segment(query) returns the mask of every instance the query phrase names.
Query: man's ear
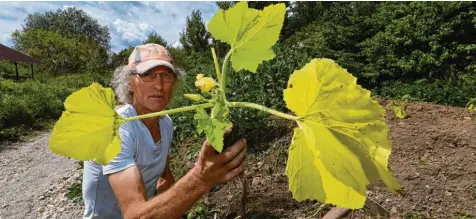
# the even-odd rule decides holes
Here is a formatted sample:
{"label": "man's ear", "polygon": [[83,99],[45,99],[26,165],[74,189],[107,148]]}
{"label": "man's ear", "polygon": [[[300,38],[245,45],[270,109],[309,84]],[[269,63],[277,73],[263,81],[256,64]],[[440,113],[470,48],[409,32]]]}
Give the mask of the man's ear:
{"label": "man's ear", "polygon": [[132,83],[132,78],[129,78],[128,82],[127,83],[128,90],[131,92],[133,92],[132,86],[133,82]]}

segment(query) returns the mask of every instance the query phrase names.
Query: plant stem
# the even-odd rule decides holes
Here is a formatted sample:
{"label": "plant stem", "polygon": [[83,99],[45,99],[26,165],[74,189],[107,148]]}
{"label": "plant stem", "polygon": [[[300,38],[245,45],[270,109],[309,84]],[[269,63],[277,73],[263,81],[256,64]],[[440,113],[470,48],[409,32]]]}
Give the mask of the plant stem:
{"label": "plant stem", "polygon": [[229,107],[244,107],[251,108],[263,111],[282,118],[292,120],[297,120],[301,117],[298,117],[284,113],[280,112],[264,106],[258,104],[245,102],[229,102]]}
{"label": "plant stem", "polygon": [[219,63],[217,59],[216,52],[215,54],[215,49],[212,47],[211,49],[214,62],[217,78],[220,84],[221,78],[221,73],[219,67]]}
{"label": "plant stem", "polygon": [[172,114],[176,113],[189,111],[194,110],[198,108],[208,108],[214,106],[214,104],[210,103],[203,103],[205,104],[201,104],[189,106],[178,108],[163,111],[147,114],[131,117],[125,118],[125,121],[130,121],[148,118],[155,117],[167,114]]}
{"label": "plant stem", "polygon": [[219,89],[222,89],[223,93],[225,93],[225,86],[227,65],[229,61],[232,51],[233,50],[230,50],[225,57],[222,68],[222,72],[220,84],[221,88]]}

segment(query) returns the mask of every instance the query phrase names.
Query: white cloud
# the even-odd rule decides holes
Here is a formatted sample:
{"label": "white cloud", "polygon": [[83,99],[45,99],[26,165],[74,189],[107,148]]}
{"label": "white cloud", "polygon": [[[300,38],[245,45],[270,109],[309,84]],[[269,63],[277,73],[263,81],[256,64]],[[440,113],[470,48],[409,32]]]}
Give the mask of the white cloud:
{"label": "white cloud", "polygon": [[179,42],[181,41],[176,41],[173,45],[172,43],[172,47],[177,48],[181,48],[183,45]]}
{"label": "white cloud", "polygon": [[153,31],[154,29],[153,27],[146,23],[140,23],[139,26],[140,30],[145,31]]}
{"label": "white cloud", "polygon": [[71,5],[63,5],[62,9],[64,10],[69,8],[73,8],[75,6]]}
{"label": "white cloud", "polygon": [[117,31],[121,36],[122,39],[128,42],[132,42],[141,41],[145,40],[150,32],[154,30],[154,28],[148,24],[146,23],[135,24],[135,23],[124,21],[120,19],[118,19],[113,23]]}
{"label": "white cloud", "polygon": [[132,46],[146,39],[148,33],[155,31],[171,44],[175,46],[180,46],[179,40],[179,34],[185,26],[186,18],[194,10],[200,10],[204,21],[208,22],[219,8],[212,2],[69,2],[66,4],[59,2],[32,2],[25,4],[22,2],[0,2],[0,8],[2,8],[2,13],[0,13],[0,39],[3,43],[3,34],[11,35],[15,29],[20,29],[27,15],[36,12],[55,11],[58,9],[64,9],[70,7],[75,7],[83,10],[101,24],[108,27],[111,35],[111,46],[113,51],[117,52],[128,46]]}
{"label": "white cloud", "polygon": [[7,34],[3,34],[0,39],[1,40],[1,44],[9,46],[11,45],[11,35]]}

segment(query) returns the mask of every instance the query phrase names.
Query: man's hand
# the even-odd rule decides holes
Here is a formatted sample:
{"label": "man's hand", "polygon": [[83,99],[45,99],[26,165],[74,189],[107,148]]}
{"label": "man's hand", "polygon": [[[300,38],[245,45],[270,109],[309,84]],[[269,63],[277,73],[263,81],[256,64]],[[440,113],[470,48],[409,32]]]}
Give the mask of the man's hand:
{"label": "man's hand", "polygon": [[145,187],[139,170],[135,165],[124,170],[110,175],[109,181],[121,208],[124,218],[128,219],[145,218],[179,218],[189,209],[195,204],[198,199],[212,188],[214,184],[228,182],[243,171],[244,167],[244,161],[247,151],[245,139],[236,142],[226,150],[219,154],[212,148],[208,140],[204,142],[197,162],[194,168],[174,184],[170,188],[147,201]]}
{"label": "man's hand", "polygon": [[243,139],[236,142],[226,150],[218,154],[213,148],[208,140],[204,142],[197,162],[195,166],[190,172],[205,186],[210,188],[217,183],[224,183],[229,181],[239,174],[244,170],[244,162],[247,151],[246,140]]}

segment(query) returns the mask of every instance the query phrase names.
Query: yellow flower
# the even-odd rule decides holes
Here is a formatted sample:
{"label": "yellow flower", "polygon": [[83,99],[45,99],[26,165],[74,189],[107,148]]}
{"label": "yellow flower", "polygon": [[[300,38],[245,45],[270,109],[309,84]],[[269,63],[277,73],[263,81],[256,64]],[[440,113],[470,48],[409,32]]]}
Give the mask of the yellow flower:
{"label": "yellow flower", "polygon": [[195,86],[197,87],[202,91],[207,92],[211,91],[214,88],[216,84],[214,80],[215,79],[213,79],[209,77],[204,77],[204,74],[198,74],[196,77],[197,81],[196,79]]}

